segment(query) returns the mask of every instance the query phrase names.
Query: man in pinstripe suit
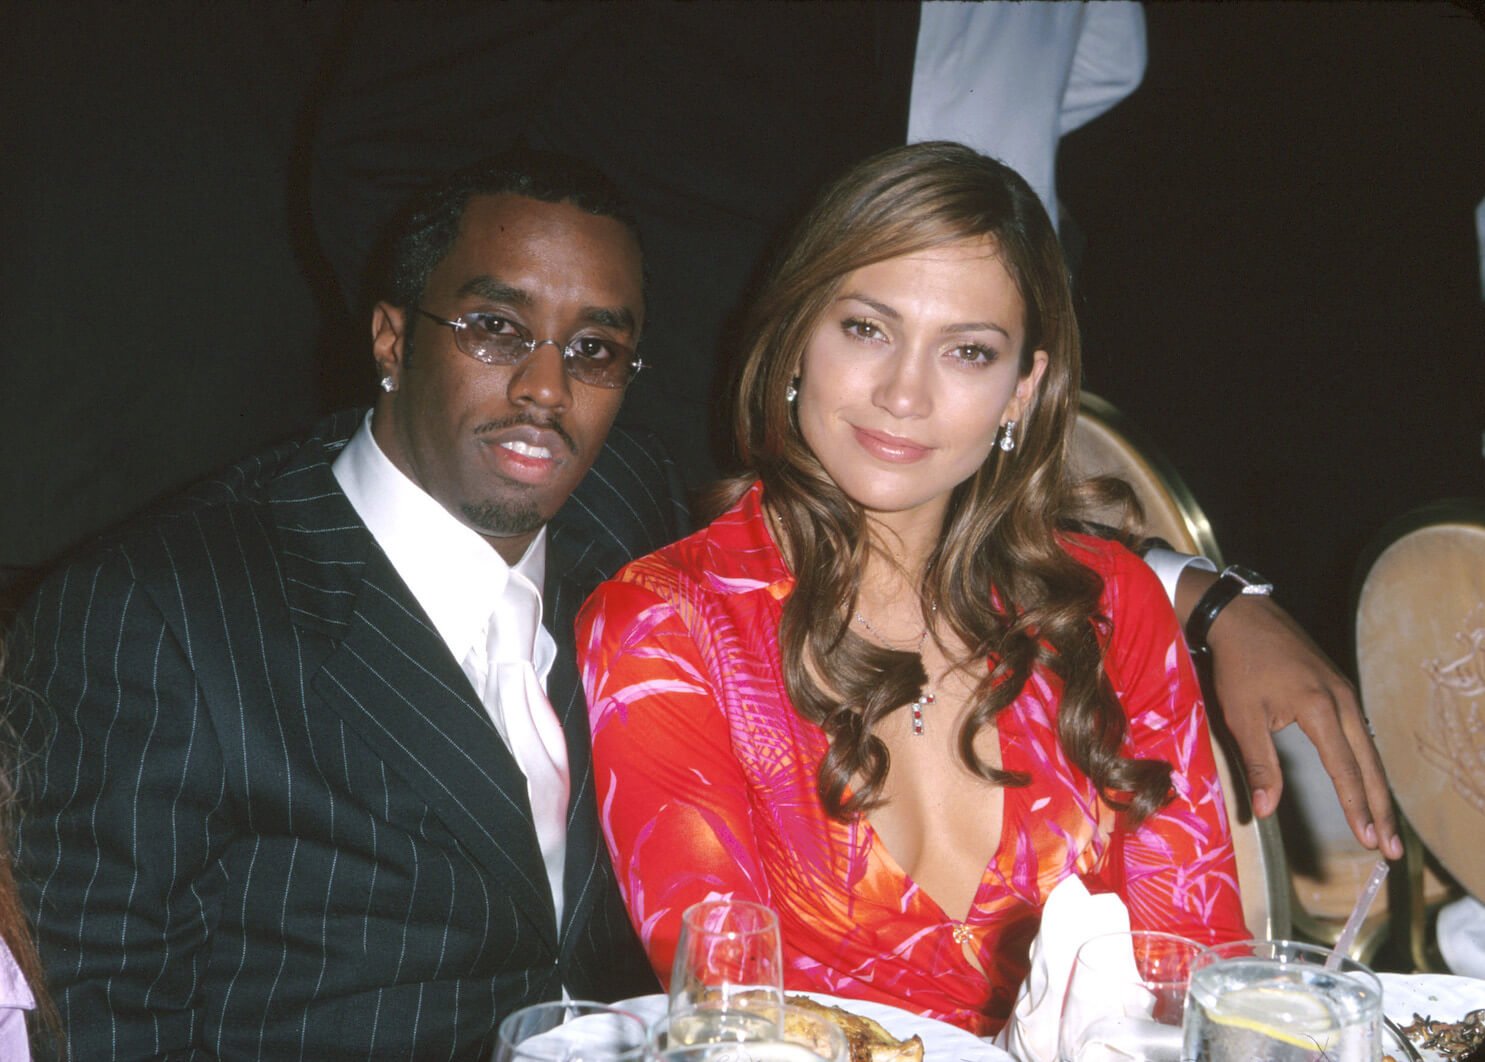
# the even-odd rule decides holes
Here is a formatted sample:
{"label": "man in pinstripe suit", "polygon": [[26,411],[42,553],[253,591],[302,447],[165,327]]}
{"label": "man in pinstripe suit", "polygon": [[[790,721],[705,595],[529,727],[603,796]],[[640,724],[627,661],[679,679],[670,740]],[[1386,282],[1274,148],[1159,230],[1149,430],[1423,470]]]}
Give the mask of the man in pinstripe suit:
{"label": "man in pinstripe suit", "polygon": [[[644,316],[640,246],[617,197],[599,175],[557,156],[524,156],[453,180],[410,213],[395,247],[391,296],[374,311],[373,347],[383,390],[372,415],[344,414],[320,424],[308,438],[243,462],[49,577],[17,623],[18,690],[8,708],[29,758],[20,871],[74,1058],[488,1058],[497,1021],[516,1007],[562,995],[614,999],[655,987],[618,896],[593,804],[586,719],[573,658],[571,621],[585,594],[626,560],[677,538],[685,522],[676,476],[648,440],[612,426]],[[562,724],[570,789],[555,878],[532,816],[545,794],[534,792],[460,655],[489,608],[486,566],[502,581],[536,571],[552,658],[545,693]]]}

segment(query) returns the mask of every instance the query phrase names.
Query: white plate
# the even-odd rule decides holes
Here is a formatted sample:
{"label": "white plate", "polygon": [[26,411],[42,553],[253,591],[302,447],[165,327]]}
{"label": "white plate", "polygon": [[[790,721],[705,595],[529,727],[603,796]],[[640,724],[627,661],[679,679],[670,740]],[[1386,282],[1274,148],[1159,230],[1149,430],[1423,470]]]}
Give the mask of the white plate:
{"label": "white plate", "polygon": [[[912,1013],[889,1005],[812,993],[788,993],[804,995],[822,1004],[838,1006],[878,1022],[899,1040],[920,1035],[925,1047],[925,1062],[1015,1062],[1010,1055],[969,1032],[947,1023]],[[624,1001],[619,1004],[651,1024],[666,1013],[667,997],[657,994]]]}
{"label": "white plate", "polygon": [[[1381,972],[1378,976],[1383,985],[1383,1008],[1388,1017],[1402,1027],[1410,1026],[1415,1014],[1441,1021],[1456,1022],[1471,1011],[1485,1007],[1485,981],[1460,976],[1425,974],[1406,975]],[[1440,1054],[1418,1048],[1426,1062],[1437,1062],[1444,1057]]]}

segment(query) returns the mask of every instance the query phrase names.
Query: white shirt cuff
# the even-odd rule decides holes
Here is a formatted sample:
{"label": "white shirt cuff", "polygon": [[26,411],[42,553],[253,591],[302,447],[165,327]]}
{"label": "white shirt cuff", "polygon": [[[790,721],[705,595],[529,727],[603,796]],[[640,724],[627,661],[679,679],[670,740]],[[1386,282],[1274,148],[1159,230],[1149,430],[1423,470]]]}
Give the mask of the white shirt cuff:
{"label": "white shirt cuff", "polygon": [[1216,572],[1216,565],[1206,557],[1189,555],[1172,550],[1156,547],[1146,551],[1143,556],[1144,561],[1158,577],[1173,607],[1176,599],[1176,589],[1182,572],[1192,564],[1203,570]]}

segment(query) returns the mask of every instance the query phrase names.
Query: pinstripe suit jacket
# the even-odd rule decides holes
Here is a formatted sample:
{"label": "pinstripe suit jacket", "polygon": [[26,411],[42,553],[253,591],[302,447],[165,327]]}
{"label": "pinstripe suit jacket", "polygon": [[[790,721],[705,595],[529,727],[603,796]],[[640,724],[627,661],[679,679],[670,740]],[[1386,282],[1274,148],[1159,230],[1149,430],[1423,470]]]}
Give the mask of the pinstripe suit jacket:
{"label": "pinstripe suit jacket", "polygon": [[594,807],[587,723],[573,656],[572,619],[586,594],[625,561],[677,537],[685,516],[671,466],[635,436],[617,428],[594,468],[550,526],[545,612],[559,648],[548,691],[566,729],[572,773],[563,925],[557,926],[521,775],[461,670],[338,487],[329,467],[361,416],[345,413],[320,425],[309,439],[238,465],[100,549],[50,575],[18,623],[11,714],[27,757],[19,856],[23,887],[76,1058],[487,1058],[498,1019],[515,1007],[560,995],[613,999],[655,987],[619,899]]}

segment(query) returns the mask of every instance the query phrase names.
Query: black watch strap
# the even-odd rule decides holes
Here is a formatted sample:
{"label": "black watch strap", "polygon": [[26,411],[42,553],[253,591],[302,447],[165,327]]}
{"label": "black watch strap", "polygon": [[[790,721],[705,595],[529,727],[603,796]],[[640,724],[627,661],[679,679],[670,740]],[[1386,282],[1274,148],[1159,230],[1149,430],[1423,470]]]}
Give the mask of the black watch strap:
{"label": "black watch strap", "polygon": [[1194,607],[1185,626],[1186,640],[1191,651],[1195,653],[1210,653],[1208,638],[1211,626],[1221,611],[1237,597],[1244,595],[1270,595],[1273,591],[1273,585],[1252,569],[1233,565],[1224,569],[1220,576],[1203,594]]}

